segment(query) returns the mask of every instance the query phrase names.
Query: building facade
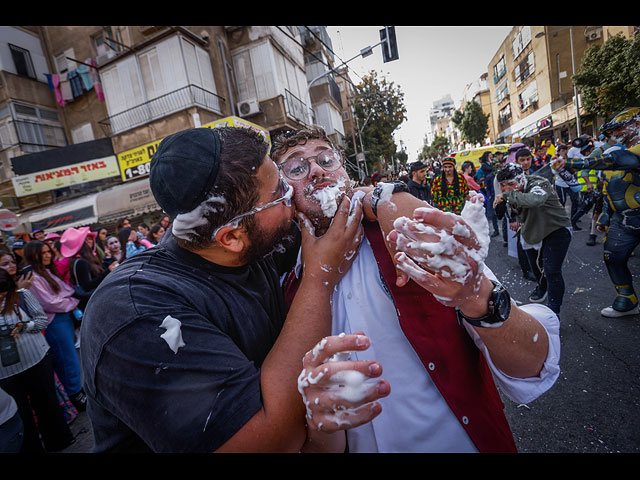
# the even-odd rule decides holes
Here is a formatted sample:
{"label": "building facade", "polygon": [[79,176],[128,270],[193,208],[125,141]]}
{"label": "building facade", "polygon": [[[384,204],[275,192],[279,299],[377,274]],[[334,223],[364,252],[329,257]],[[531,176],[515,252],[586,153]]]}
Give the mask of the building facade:
{"label": "building facade", "polygon": [[[619,32],[630,38],[637,33],[637,27],[577,26],[518,26],[513,28],[488,65],[488,80],[491,99],[491,127],[495,135],[495,143],[508,143],[521,142],[537,146],[548,140],[568,142],[579,134],[598,135],[598,128],[605,120],[585,113],[582,109],[576,110],[581,96],[574,91],[572,76],[579,68],[585,51],[594,44],[601,43]],[[580,117],[579,129],[576,120]]]}
{"label": "building facade", "polygon": [[333,67],[331,43],[324,27],[224,26],[115,26],[105,27],[75,26],[25,27],[0,27],[0,202],[18,215],[26,233],[36,226],[49,232],[91,223],[112,226],[119,217],[135,217],[148,222],[161,214],[148,185],[149,162],[160,140],[173,133],[192,127],[242,126],[255,129],[269,141],[274,135],[312,123],[323,125],[336,143],[344,144],[342,95],[333,75],[324,75],[310,86],[307,82]]}

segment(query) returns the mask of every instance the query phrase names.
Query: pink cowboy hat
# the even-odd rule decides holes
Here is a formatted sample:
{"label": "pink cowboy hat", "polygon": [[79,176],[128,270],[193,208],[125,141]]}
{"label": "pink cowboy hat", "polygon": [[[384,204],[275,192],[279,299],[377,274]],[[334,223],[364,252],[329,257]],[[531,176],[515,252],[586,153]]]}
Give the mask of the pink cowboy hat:
{"label": "pink cowboy hat", "polygon": [[78,253],[78,252],[84,243],[87,236],[91,236],[95,239],[97,232],[91,232],[89,227],[81,227],[77,229],[72,227],[65,231],[60,238],[60,253],[65,257],[71,257]]}
{"label": "pink cowboy hat", "polygon": [[54,232],[50,232],[52,233],[48,233],[45,238],[45,241],[49,240],[53,240],[58,239],[61,237],[60,235]]}

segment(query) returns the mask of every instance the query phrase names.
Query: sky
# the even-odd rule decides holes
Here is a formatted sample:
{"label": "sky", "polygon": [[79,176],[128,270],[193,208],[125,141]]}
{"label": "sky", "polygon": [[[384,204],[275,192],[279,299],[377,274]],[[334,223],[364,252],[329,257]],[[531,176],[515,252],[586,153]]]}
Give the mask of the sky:
{"label": "sky", "polygon": [[[358,57],[348,63],[351,79],[356,85],[369,71],[374,70],[399,86],[404,95],[407,118],[394,135],[398,149],[402,140],[409,158],[408,164],[416,160],[428,130],[428,113],[434,102],[450,94],[457,107],[466,86],[475,81],[488,70],[489,63],[512,28],[511,26],[395,26],[399,60],[383,63],[381,46],[374,47],[372,54],[364,58]],[[336,65],[355,57],[362,49],[380,42],[379,30],[385,26],[326,26],[332,42]]]}

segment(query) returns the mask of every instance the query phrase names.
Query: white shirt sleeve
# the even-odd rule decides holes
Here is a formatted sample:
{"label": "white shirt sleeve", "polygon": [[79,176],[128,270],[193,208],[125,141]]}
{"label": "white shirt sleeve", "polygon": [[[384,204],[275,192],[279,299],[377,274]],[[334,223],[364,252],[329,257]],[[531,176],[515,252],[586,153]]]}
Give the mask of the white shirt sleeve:
{"label": "white shirt sleeve", "polygon": [[[552,387],[559,376],[560,370],[559,364],[561,348],[559,332],[559,320],[556,314],[547,306],[540,304],[527,304],[518,307],[538,320],[546,331],[548,338],[548,354],[541,372],[538,377],[522,378],[512,377],[504,373],[495,366],[491,360],[488,350],[479,336],[472,326],[463,321],[466,329],[476,345],[483,353],[493,374],[495,380],[498,387],[508,398],[517,403],[528,403],[536,399]],[[496,279],[495,275],[487,268],[485,272],[489,278]],[[537,341],[536,337],[531,341]]]}

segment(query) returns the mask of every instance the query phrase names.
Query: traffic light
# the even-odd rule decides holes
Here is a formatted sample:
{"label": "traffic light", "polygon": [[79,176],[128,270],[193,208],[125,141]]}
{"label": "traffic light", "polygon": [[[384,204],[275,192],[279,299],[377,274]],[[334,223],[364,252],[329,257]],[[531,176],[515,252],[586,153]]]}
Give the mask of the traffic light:
{"label": "traffic light", "polygon": [[383,41],[382,45],[383,62],[386,63],[390,61],[397,60],[399,57],[394,26],[388,26],[380,30],[380,40]]}

